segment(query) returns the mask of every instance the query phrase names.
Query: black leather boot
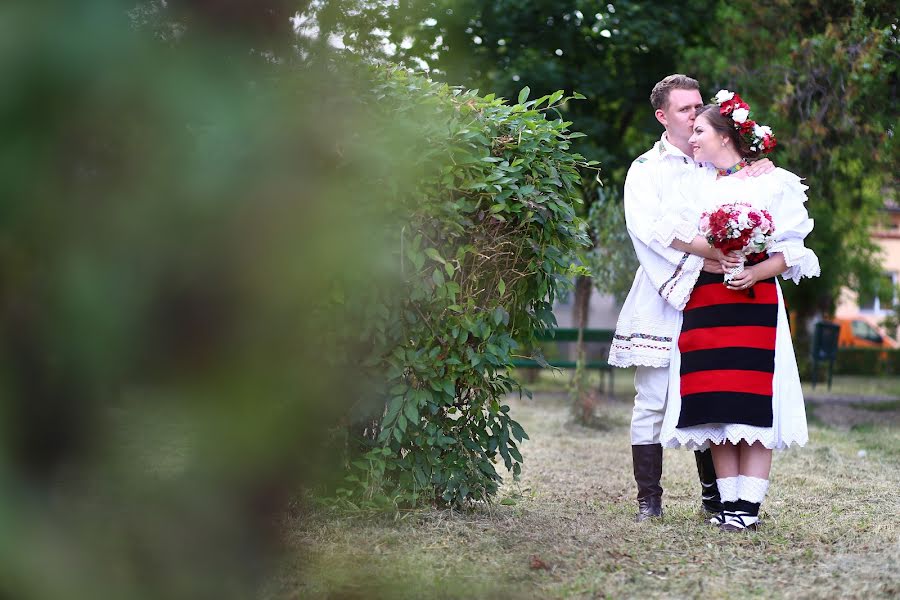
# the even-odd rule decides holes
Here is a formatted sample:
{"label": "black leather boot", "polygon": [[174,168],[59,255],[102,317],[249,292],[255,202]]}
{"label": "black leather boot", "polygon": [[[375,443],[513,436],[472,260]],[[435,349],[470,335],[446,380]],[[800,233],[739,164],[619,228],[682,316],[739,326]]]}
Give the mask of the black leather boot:
{"label": "black leather boot", "polygon": [[695,456],[701,487],[701,505],[703,510],[710,514],[717,514],[722,512],[723,508],[721,499],[716,482],[716,475],[711,450],[708,449],[704,451],[695,451]]}
{"label": "black leather boot", "polygon": [[638,490],[637,499],[639,508],[635,521],[640,522],[653,517],[662,517],[662,495],[663,491],[660,482],[662,471],[662,444],[650,444],[648,445],[632,445],[634,475]]}

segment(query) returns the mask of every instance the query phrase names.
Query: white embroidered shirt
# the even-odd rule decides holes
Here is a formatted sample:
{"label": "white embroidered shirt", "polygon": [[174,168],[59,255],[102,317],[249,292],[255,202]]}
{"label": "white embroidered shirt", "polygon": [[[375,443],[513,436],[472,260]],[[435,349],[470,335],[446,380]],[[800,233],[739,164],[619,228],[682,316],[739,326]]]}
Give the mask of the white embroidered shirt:
{"label": "white embroidered shirt", "polygon": [[[667,200],[673,201],[672,192],[675,185],[690,178],[683,175],[702,169],[714,175],[715,171],[694,161],[668,142],[664,134],[651,149],[635,159],[628,171],[624,191],[624,202],[626,225],[640,264],[631,289],[620,313],[609,357],[610,364],[618,367],[643,366],[668,367],[670,350],[677,335],[678,313],[684,308],[703,265],[703,259],[674,249],[660,242],[660,234],[667,224],[661,219],[668,211]],[[668,243],[680,235],[673,228]]]}

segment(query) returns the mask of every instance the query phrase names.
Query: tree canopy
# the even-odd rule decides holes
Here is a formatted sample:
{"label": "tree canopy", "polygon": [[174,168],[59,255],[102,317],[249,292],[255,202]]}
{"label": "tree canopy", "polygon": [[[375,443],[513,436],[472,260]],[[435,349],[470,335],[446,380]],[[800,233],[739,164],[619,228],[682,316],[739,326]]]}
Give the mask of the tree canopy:
{"label": "tree canopy", "polygon": [[706,81],[740,92],[754,107],[759,119],[774,127],[780,145],[773,156],[776,163],[803,176],[810,187],[807,207],[816,224],[807,242],[822,259],[822,277],[785,287],[788,303],[802,318],[818,313],[831,314],[841,286],[865,284],[880,276],[876,250],[869,233],[887,199],[896,194],[897,145],[895,140],[897,115],[898,16],[893,2],[840,2],[812,0],[764,5],[747,0],[721,2],[713,15],[718,34],[710,45],[686,49],[685,60],[695,66]]}

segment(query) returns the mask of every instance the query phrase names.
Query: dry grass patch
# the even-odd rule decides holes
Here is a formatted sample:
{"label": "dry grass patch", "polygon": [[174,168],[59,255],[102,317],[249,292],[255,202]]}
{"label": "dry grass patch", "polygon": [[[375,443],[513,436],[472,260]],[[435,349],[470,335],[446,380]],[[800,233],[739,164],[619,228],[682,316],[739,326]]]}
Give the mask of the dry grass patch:
{"label": "dry grass patch", "polygon": [[665,519],[637,525],[632,520],[635,505],[628,432],[629,403],[615,401],[604,408],[612,427],[600,432],[570,425],[566,398],[548,394],[529,401],[510,400],[514,415],[532,436],[522,447],[526,465],[520,483],[506,482],[500,495],[516,505],[495,505],[464,514],[437,510],[412,511],[393,518],[318,514],[286,523],[293,553],[263,596],[270,598],[476,598],[500,595],[533,598],[715,597],[762,598],[896,597],[900,592],[900,502],[896,496],[900,483],[900,431],[875,425],[844,430],[814,425],[807,448],[776,454],[771,489],[763,510],[764,527],[757,533],[724,534],[707,525],[698,514],[698,487],[692,453],[666,450],[664,467]]}

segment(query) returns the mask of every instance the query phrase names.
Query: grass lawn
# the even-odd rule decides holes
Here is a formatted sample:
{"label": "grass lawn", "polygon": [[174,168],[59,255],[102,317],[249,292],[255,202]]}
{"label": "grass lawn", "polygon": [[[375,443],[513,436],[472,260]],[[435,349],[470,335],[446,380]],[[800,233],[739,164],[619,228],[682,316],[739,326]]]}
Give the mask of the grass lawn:
{"label": "grass lawn", "polygon": [[[892,376],[861,376],[837,375],[833,377],[831,389],[827,387],[827,381],[822,381],[824,369],[815,388],[810,381],[801,382],[806,397],[822,398],[839,397],[876,397],[886,399],[890,397],[900,400],[900,377]],[[536,380],[525,385],[535,392],[565,392],[573,371],[563,370],[543,370],[538,372]],[[613,377],[616,397],[627,399],[633,397],[634,391],[633,383],[634,369],[615,369]],[[599,387],[601,382],[599,372],[590,372],[589,377]],[[520,376],[524,381],[524,372],[520,372]]]}
{"label": "grass lawn", "polygon": [[[628,425],[631,401],[618,399],[601,407],[609,428],[599,432],[571,424],[566,396],[542,375],[533,400],[511,399],[512,413],[532,436],[522,447],[525,463],[521,481],[505,483],[499,496],[514,505],[495,504],[469,513],[424,509],[387,517],[320,513],[286,521],[289,554],[278,575],[263,592],[265,598],[472,598],[493,597],[554,598],[837,598],[887,598],[900,596],[900,428],[882,424],[886,409],[870,410],[871,420],[846,427],[813,420],[807,447],[775,454],[770,491],[762,510],[763,527],[757,533],[725,534],[709,526],[698,516],[699,489],[692,452],[666,450],[663,482],[665,519],[636,525],[632,519],[635,508]],[[617,372],[616,394],[626,398],[632,391],[630,373]]]}

